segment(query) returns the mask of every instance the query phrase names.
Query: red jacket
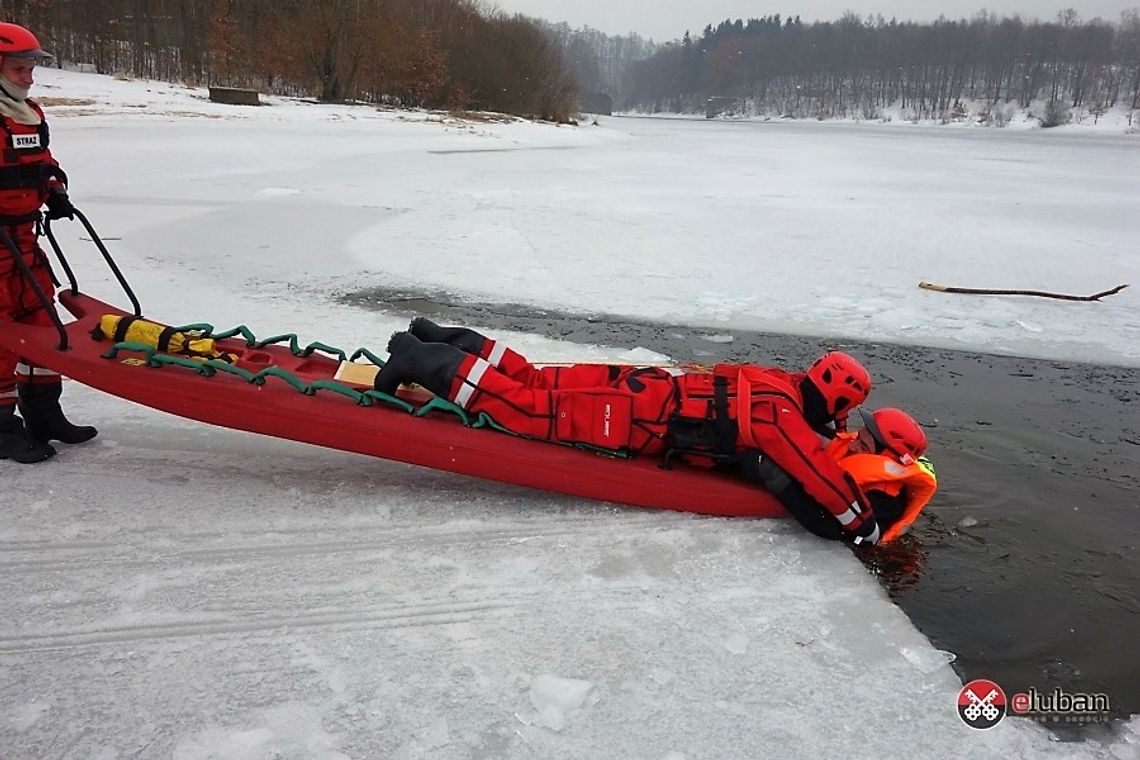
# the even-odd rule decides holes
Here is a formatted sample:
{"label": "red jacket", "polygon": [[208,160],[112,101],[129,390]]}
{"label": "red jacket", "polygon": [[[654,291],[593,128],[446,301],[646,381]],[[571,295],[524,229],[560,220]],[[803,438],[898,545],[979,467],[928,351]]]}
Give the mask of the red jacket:
{"label": "red jacket", "polygon": [[725,384],[728,416],[736,422],[735,448],[739,451],[759,450],[804,487],[805,491],[827,509],[850,532],[856,532],[873,514],[867,501],[856,483],[827,452],[821,437],[805,419],[799,385],[804,375],[754,365],[716,365],[712,373],[687,373],[677,378],[681,395],[680,413],[682,417],[709,419],[715,412],[717,377]]}

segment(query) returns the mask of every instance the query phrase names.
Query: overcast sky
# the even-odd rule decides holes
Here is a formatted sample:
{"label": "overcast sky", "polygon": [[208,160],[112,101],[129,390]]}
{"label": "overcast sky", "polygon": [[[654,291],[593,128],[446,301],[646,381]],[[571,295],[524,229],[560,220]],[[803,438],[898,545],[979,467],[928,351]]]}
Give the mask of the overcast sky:
{"label": "overcast sky", "polygon": [[942,15],[952,18],[970,17],[982,8],[1004,15],[1018,14],[1027,18],[1053,19],[1060,9],[1072,7],[1084,18],[1101,17],[1115,22],[1122,10],[1140,5],[1140,0],[792,0],[788,2],[765,2],[761,0],[489,0],[506,12],[519,12],[556,22],[565,21],[574,27],[589,26],[610,34],[625,34],[632,31],[660,42],[681,37],[687,28],[697,35],[709,22],[715,24],[726,19],[758,17],[778,13],[785,17],[799,15],[804,21],[839,18],[847,9],[866,17],[880,12],[886,18],[932,20]]}

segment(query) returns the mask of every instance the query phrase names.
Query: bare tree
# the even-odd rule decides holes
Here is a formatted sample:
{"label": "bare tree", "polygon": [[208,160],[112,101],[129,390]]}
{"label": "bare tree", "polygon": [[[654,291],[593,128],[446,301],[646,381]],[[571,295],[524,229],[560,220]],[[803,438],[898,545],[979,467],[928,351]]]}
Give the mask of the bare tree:
{"label": "bare tree", "polygon": [[559,48],[535,21],[487,12],[474,0],[0,0],[0,17],[29,25],[53,48],[62,61],[94,64],[97,70],[195,83],[201,81],[262,87],[289,95],[307,92],[327,101],[362,99],[437,106],[467,106],[478,103],[487,108],[566,118],[573,106],[575,83]]}
{"label": "bare tree", "polygon": [[1025,108],[1038,99],[1065,104],[1065,109],[1100,102],[1110,105],[1123,95],[1140,108],[1140,21],[1136,12],[1125,13],[1119,24],[1082,20],[1070,9],[1049,22],[997,17],[984,13],[963,20],[940,19],[927,25],[846,14],[837,21],[804,24],[796,18],[782,22],[778,16],[708,25],[700,37],[660,46],[650,58],[630,66],[628,105],[655,109],[665,102],[691,110],[701,110],[707,97],[731,94],[751,99],[758,111],[825,117],[843,114],[876,114],[881,107],[895,101],[916,117],[956,118],[966,98],[997,103],[1017,99]]}

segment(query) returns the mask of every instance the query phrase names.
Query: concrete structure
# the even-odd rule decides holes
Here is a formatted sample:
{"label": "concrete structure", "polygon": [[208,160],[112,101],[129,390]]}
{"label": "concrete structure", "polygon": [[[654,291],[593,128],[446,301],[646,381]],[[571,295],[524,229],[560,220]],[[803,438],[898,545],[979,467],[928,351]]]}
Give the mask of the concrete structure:
{"label": "concrete structure", "polygon": [[211,86],[209,89],[209,99],[214,102],[238,105],[261,105],[257,91],[237,88],[221,87],[215,87]]}

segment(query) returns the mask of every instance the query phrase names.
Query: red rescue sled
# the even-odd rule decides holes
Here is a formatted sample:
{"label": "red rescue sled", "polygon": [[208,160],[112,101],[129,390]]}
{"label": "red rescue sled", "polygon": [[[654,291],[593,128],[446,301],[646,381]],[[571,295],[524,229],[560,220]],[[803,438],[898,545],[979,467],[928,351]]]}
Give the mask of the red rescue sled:
{"label": "red rescue sled", "polygon": [[[737,517],[766,517],[786,514],[779,502],[767,492],[732,477],[677,463],[664,470],[658,458],[620,459],[561,445],[528,440],[492,430],[466,427],[457,416],[444,413],[416,416],[390,404],[374,403],[366,407],[344,394],[323,390],[308,396],[284,380],[273,376],[256,385],[240,375],[221,371],[209,377],[182,366],[149,367],[142,352],[120,349],[114,357],[107,356],[113,342],[91,337],[104,315],[128,313],[78,291],[73,275],[48,228],[49,236],[73,286],[59,294],[59,301],[75,321],[46,328],[8,322],[0,325],[0,346],[36,365],[47,367],[86,385],[142,405],[206,423],[580,497],[631,505]],[[253,374],[274,366],[307,383],[332,381],[340,365],[339,359],[317,354],[298,356],[287,345],[252,347],[239,337],[217,340],[216,348],[237,358],[234,365]],[[85,218],[78,217],[86,225],[137,308],[138,303]]]}

